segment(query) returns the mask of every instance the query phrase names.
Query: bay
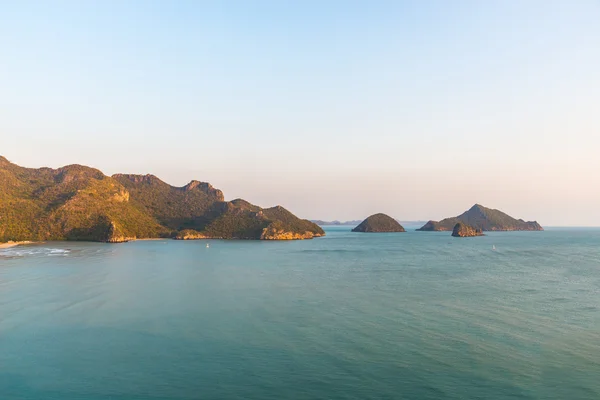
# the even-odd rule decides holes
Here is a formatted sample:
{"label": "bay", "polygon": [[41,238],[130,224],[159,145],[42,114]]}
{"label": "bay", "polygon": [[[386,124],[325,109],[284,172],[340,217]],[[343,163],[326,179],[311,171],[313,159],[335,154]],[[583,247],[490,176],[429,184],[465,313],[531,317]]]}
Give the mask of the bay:
{"label": "bay", "polygon": [[274,242],[248,241],[140,241],[114,245],[94,243],[49,242],[0,250],[0,399],[19,399],[326,399],[600,399],[600,229],[557,228],[539,232],[491,232],[486,237],[457,239],[444,232],[414,232],[390,234],[351,233],[348,227],[328,227],[326,237],[308,241]]}

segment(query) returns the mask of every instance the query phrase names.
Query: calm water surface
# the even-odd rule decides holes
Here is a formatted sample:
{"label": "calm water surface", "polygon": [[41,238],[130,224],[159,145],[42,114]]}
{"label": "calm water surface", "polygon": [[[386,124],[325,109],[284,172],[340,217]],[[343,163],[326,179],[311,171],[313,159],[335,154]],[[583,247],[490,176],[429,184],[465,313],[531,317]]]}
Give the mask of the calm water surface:
{"label": "calm water surface", "polygon": [[151,241],[112,245],[88,243],[47,243],[0,250],[0,399],[113,399],[118,400],[177,399],[600,399],[600,229],[553,229],[542,232],[491,233],[482,238],[454,239],[447,233],[411,232],[403,234],[352,234],[344,228],[329,228],[327,237],[313,241],[281,242],[212,241],[207,249],[205,241]]}

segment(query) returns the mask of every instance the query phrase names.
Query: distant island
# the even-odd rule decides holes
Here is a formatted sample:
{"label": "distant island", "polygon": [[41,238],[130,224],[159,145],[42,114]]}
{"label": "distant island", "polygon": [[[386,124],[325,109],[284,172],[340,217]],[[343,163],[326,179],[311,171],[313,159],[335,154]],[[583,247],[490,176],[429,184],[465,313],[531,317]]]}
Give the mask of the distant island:
{"label": "distant island", "polygon": [[331,221],[317,220],[312,220],[310,221],[320,226],[355,226],[359,224],[362,220],[339,221],[337,220]]}
{"label": "distant island", "polygon": [[152,175],[137,175],[117,174],[110,177],[96,169],[80,165],[70,165],[57,169],[45,168],[33,169],[21,167],[0,156],[0,242],[40,241],[45,240],[75,240],[109,242],[124,242],[137,239],[154,238],[198,239],[203,238],[276,240],[309,239],[325,235],[321,227],[307,220],[300,219],[281,206],[264,209],[241,199],[225,202],[223,193],[208,183],[193,181],[183,187],[173,187]]}
{"label": "distant island", "polygon": [[[320,226],[355,226],[361,223],[363,221],[361,220],[340,221],[336,220],[332,221],[318,220],[312,220],[310,221]],[[402,225],[422,225],[427,221],[411,221],[395,220]]]}
{"label": "distant island", "polygon": [[370,216],[353,229],[352,228],[352,232],[378,233],[391,232],[405,232],[405,230],[399,222],[385,214],[379,213]]}
{"label": "distant island", "polygon": [[535,221],[525,221],[521,219],[516,219],[498,210],[487,208],[478,204],[476,204],[462,214],[456,217],[447,218],[440,221],[429,221],[417,231],[452,231],[457,224],[461,223],[476,229],[483,231],[541,231],[544,229]]}

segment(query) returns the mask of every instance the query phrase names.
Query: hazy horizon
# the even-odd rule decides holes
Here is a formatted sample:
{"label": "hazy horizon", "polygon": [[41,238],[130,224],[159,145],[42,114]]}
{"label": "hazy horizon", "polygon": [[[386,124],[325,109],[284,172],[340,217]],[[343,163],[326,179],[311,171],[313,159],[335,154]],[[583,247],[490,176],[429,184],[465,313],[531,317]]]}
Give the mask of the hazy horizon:
{"label": "hazy horizon", "polygon": [[153,174],[171,185],[181,186],[193,179],[207,181],[223,191],[227,200],[240,197],[264,207],[280,204],[302,218],[346,221],[381,212],[402,220],[436,220],[460,214],[476,203],[546,226],[600,226],[599,148],[600,60],[600,2],[482,2],[465,0],[451,3],[440,1],[316,2],[280,3],[276,1],[200,3],[101,2],[20,2],[0,4],[0,41],[4,55],[0,68],[0,154],[22,167],[57,167],[77,163],[97,168],[108,175],[119,173]]}

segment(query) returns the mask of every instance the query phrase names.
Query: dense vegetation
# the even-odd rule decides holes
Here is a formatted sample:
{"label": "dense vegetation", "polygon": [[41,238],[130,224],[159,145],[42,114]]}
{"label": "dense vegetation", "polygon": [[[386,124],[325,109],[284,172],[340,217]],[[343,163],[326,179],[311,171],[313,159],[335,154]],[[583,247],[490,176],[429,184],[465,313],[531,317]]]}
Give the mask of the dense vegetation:
{"label": "dense vegetation", "polygon": [[457,223],[463,223],[477,229],[484,231],[511,231],[515,230],[532,231],[544,230],[536,221],[531,221],[527,222],[521,219],[516,219],[498,210],[487,208],[478,204],[476,204],[467,211],[457,217],[447,218],[440,221],[429,221],[422,227],[417,230],[424,231],[452,231],[454,227]]}
{"label": "dense vegetation", "polygon": [[303,234],[308,232],[314,236],[321,236],[325,233],[320,227],[306,220],[299,219],[281,206],[266,209],[262,209],[243,200],[238,199],[231,202],[216,204],[209,213],[208,223],[204,226],[199,228],[205,235],[213,237],[243,239],[261,238],[265,229]]}
{"label": "dense vegetation", "polygon": [[[193,181],[181,188],[171,186],[151,175],[116,175],[109,178],[96,169],[78,165],[73,165],[57,169],[44,168],[36,169],[21,168],[0,156],[0,242],[31,240],[65,240],[124,241],[135,238],[176,237],[180,231],[196,232],[198,236],[229,238],[260,239],[265,228],[276,222],[287,229],[300,233],[310,231],[316,236],[323,234],[321,228],[307,221],[302,220],[280,207],[264,210],[243,200],[224,202],[223,193],[207,183]],[[191,234],[178,236],[192,238]]]}
{"label": "dense vegetation", "polygon": [[379,213],[370,216],[353,229],[351,230],[354,232],[405,232],[405,230],[399,222],[385,214]]}
{"label": "dense vegetation", "polygon": [[133,175],[117,174],[112,177],[123,185],[130,194],[131,201],[138,208],[153,216],[163,225],[173,230],[179,230],[188,225],[197,217],[203,215],[215,202],[224,200],[222,191],[213,188],[210,184],[194,181],[183,187],[175,187],[171,186],[152,175]]}

